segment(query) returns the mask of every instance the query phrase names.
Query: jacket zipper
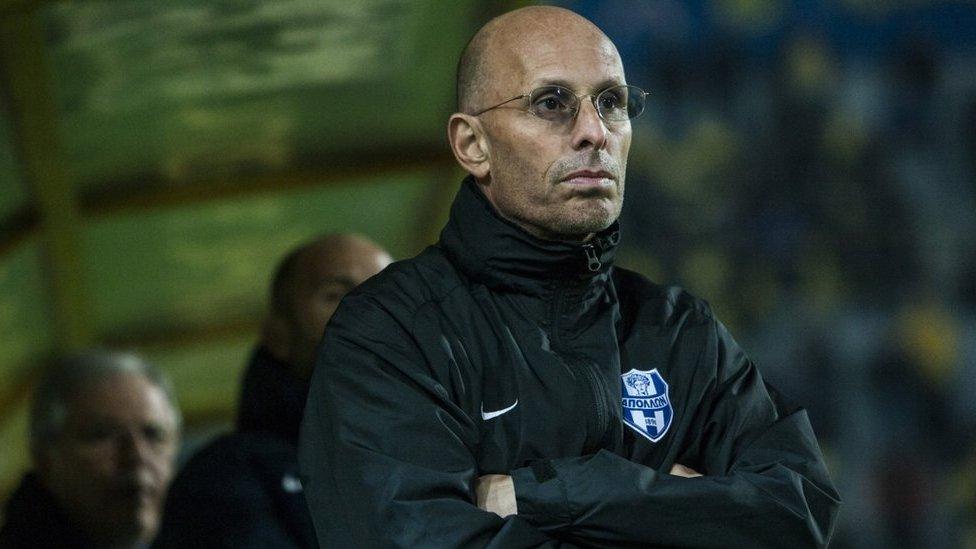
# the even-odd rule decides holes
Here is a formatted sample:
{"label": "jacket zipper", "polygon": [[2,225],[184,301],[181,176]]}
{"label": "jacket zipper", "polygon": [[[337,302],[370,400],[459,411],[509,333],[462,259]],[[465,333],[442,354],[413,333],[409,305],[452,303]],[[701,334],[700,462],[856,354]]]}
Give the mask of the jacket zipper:
{"label": "jacket zipper", "polygon": [[598,272],[602,266],[595,248],[593,244],[588,243],[583,245],[583,249],[587,259],[587,267],[592,272]]}
{"label": "jacket zipper", "polygon": [[[602,266],[596,246],[592,243],[587,243],[581,246],[586,257],[588,270],[592,272],[599,272]],[[620,231],[616,231],[604,237],[598,237],[594,239],[601,250],[605,250],[614,246],[619,242]]]}
{"label": "jacket zipper", "polygon": [[606,386],[600,382],[599,374],[583,360],[574,361],[576,368],[583,376],[593,398],[593,410],[596,418],[595,429],[592,434],[593,442],[589,443],[590,436],[587,437],[586,453],[591,453],[600,449],[603,441],[607,438],[609,426],[608,413],[604,391]]}
{"label": "jacket zipper", "polygon": [[564,284],[556,287],[551,315],[551,340],[552,348],[557,351],[571,369],[580,376],[583,384],[592,399],[592,410],[596,418],[596,432],[592,433],[595,442],[590,444],[591,433],[587,433],[585,442],[587,450],[599,449],[600,444],[606,437],[609,424],[607,405],[605,395],[606,386],[597,378],[599,374],[572,350],[563,346],[561,342],[560,323],[561,306],[566,290]]}

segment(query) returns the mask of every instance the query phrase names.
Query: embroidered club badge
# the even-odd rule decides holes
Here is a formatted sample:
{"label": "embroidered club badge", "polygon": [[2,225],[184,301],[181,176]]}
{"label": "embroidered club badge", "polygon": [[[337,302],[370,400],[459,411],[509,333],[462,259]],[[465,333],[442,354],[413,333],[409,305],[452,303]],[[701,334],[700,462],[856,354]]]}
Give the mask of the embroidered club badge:
{"label": "embroidered club badge", "polygon": [[656,369],[645,371],[633,369],[621,375],[622,381],[622,406],[624,423],[646,438],[653,442],[659,441],[666,433],[671,424],[673,416],[673,411],[668,394],[668,384]]}

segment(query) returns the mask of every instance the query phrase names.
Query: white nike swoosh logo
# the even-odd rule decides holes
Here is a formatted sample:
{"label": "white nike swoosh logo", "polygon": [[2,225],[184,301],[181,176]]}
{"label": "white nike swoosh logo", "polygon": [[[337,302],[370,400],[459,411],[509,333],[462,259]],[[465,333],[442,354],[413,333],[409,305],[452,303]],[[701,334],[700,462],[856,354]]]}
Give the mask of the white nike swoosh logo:
{"label": "white nike swoosh logo", "polygon": [[489,412],[484,412],[483,402],[481,405],[481,415],[484,420],[489,420],[502,415],[510,411],[516,407],[518,403],[518,399],[516,399],[514,403],[508,407],[500,410]]}
{"label": "white nike swoosh logo", "polygon": [[303,490],[302,484],[298,478],[289,474],[285,474],[282,479],[282,487],[285,492],[291,494],[302,492]]}

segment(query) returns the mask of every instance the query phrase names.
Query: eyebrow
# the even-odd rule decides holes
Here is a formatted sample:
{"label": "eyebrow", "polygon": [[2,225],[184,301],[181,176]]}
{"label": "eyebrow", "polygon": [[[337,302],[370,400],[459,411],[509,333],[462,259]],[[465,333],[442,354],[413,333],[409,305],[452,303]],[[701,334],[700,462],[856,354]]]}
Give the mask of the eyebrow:
{"label": "eyebrow", "polygon": [[317,284],[317,287],[319,287],[330,284],[336,284],[344,286],[351,288],[358,285],[356,281],[351,278],[344,276],[334,276],[336,277],[331,277],[320,279]]}
{"label": "eyebrow", "polygon": [[[578,91],[575,86],[568,81],[560,78],[551,78],[540,81],[536,87],[545,86],[550,86],[555,85],[567,88],[575,92]],[[595,86],[594,94],[614,86],[623,85],[623,79],[609,78],[602,81]]]}

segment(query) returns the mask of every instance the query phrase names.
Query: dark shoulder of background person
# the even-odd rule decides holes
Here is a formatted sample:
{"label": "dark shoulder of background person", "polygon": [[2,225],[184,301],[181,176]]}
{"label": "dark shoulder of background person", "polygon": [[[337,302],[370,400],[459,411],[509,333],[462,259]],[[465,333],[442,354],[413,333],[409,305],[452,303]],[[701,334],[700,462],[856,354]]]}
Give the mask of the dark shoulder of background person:
{"label": "dark shoulder of background person", "polygon": [[170,492],[159,537],[154,544],[156,548],[214,547],[318,547],[299,480],[295,443],[269,432],[245,431],[223,435],[198,453],[187,463]]}
{"label": "dark shoulder of background person", "polygon": [[0,531],[0,549],[93,549],[97,546],[88,540],[84,533],[74,526],[63,509],[43,486],[38,478],[32,473],[28,473],[8,501],[4,510],[4,523]]}

